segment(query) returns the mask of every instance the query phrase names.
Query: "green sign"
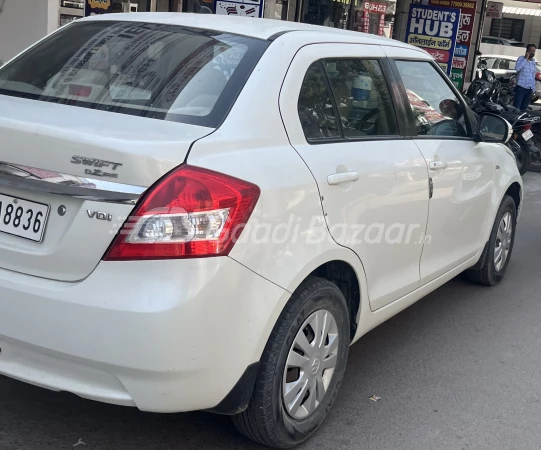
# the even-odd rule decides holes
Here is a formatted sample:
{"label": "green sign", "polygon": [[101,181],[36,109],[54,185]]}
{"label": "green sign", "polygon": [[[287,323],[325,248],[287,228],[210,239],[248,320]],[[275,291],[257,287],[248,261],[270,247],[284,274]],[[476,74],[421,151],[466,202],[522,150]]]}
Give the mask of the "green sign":
{"label": "green sign", "polygon": [[450,78],[454,85],[455,85],[461,92],[463,87],[464,81],[464,69],[462,69],[452,68],[451,74]]}

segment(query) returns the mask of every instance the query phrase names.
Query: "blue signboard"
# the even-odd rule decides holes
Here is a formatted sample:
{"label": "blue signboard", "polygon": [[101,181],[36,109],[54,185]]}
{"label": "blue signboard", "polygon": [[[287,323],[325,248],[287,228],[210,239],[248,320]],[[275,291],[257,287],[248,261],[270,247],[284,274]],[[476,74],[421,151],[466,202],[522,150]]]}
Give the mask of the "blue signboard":
{"label": "blue signboard", "polygon": [[456,8],[447,8],[436,6],[417,5],[411,4],[410,8],[406,34],[406,42],[412,45],[422,48],[432,55],[436,61],[449,76],[451,73],[453,57],[455,52],[456,39],[460,21],[460,10]]}
{"label": "blue signboard", "polygon": [[467,57],[469,49],[470,48],[466,45],[460,44],[455,45],[454,56],[459,57]]}

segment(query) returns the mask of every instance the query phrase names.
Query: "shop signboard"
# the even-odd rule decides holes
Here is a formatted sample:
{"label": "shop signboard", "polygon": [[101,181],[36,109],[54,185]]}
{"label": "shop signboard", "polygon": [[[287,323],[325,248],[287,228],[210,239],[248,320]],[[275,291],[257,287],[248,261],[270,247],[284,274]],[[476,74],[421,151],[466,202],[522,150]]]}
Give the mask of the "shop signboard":
{"label": "shop signboard", "polygon": [[460,18],[460,10],[455,8],[445,8],[437,6],[412,4],[410,7],[406,35],[406,42],[430,52],[438,51],[438,63],[443,70],[449,75],[451,74],[452,65],[451,63],[454,53]]}
{"label": "shop signboard", "polygon": [[385,21],[385,16],[387,9],[388,5],[379,3],[369,2],[364,2],[362,11],[361,13],[362,15],[360,23],[363,25],[356,30],[368,33],[370,33],[370,16],[373,14],[378,16],[378,29],[377,34],[383,37],[384,33]]}
{"label": "shop signboard", "polygon": [[85,16],[89,16],[98,14],[111,13],[113,10],[112,0],[85,0]]}
{"label": "shop signboard", "polygon": [[[449,8],[458,8],[460,11],[460,19],[452,67],[465,73],[467,69],[467,65],[473,31],[477,0],[469,0],[465,1],[457,0],[429,0],[429,4],[431,5]],[[463,73],[460,84],[455,83],[458,89],[462,90],[464,77]],[[457,76],[456,80],[460,79]],[[459,72],[454,71],[455,74]]]}
{"label": "shop signboard", "polygon": [[229,1],[217,0],[215,3],[215,13],[219,15],[245,16],[261,18],[264,10],[264,4],[263,0],[241,0]]}
{"label": "shop signboard", "polygon": [[486,16],[487,18],[498,19],[502,19],[503,15],[503,3],[498,2],[488,1],[487,3]]}
{"label": "shop signboard", "polygon": [[464,83],[464,76],[465,72],[461,69],[453,68],[451,72],[451,80],[455,86],[460,87],[458,86],[462,87]]}

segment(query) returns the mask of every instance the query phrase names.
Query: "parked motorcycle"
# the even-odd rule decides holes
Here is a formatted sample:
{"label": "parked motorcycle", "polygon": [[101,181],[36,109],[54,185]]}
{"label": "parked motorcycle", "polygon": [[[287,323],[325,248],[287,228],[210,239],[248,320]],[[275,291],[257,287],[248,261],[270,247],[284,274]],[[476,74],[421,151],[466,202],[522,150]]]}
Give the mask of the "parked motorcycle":
{"label": "parked motorcycle", "polygon": [[[540,118],[540,121],[532,125],[532,129],[531,130],[533,134],[533,138],[532,140],[537,147],[541,148],[541,111],[528,111],[529,114],[537,116]],[[529,168],[530,171],[539,173],[541,170],[541,154],[532,154],[531,157]]]}
{"label": "parked motorcycle", "polygon": [[477,67],[477,76],[468,89],[466,95],[470,102],[471,109],[476,113],[488,112],[502,116],[512,125],[513,133],[511,138],[507,145],[515,155],[517,166],[521,175],[528,171],[533,158],[539,160],[541,169],[541,152],[534,142],[532,128],[536,124],[541,122],[541,116],[528,114],[508,104],[508,91],[503,91],[504,101],[502,101],[502,84],[497,80],[493,72],[489,71],[485,60],[480,60]]}

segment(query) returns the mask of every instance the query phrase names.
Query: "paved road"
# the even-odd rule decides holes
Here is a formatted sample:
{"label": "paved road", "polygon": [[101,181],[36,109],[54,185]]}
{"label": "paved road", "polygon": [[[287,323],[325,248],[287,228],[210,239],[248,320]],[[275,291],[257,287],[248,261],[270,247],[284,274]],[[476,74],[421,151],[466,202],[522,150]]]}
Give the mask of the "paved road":
{"label": "paved road", "polygon": [[[541,447],[541,276],[541,174],[528,174],[525,178],[527,189],[526,203],[518,232],[513,260],[504,283],[495,288],[477,287],[457,278],[370,333],[352,348],[346,378],[334,408],[320,431],[302,449],[334,450],[359,449],[428,449],[535,449]],[[0,377],[0,450],[32,449],[193,450],[258,449],[263,448],[243,440],[229,426],[228,418],[200,413],[168,415],[154,415],[120,407],[105,405],[43,390]],[[367,400],[373,393],[382,398],[377,404]]]}

